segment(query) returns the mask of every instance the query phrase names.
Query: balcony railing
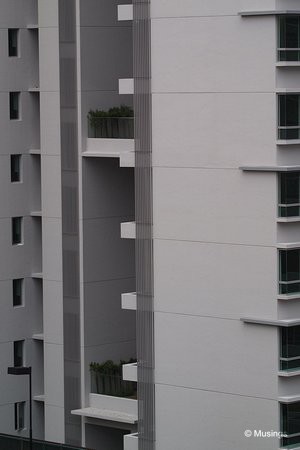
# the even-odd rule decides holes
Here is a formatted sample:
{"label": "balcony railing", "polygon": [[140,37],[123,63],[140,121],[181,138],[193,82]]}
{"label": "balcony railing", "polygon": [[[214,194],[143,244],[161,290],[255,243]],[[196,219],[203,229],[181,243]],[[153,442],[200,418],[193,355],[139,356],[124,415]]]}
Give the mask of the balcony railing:
{"label": "balcony railing", "polygon": [[93,372],[91,372],[91,392],[97,394],[120,397],[125,397],[136,398],[136,383],[131,381],[124,381],[121,375],[109,375]]}
{"label": "balcony railing", "polygon": [[[29,450],[30,446],[29,439],[22,437],[3,434],[0,434],[0,450]],[[82,447],[76,447],[63,444],[37,440],[33,439],[33,450],[89,450]]]}
{"label": "balcony railing", "polygon": [[116,139],[134,139],[134,117],[90,117],[88,120],[88,137],[91,138]]}

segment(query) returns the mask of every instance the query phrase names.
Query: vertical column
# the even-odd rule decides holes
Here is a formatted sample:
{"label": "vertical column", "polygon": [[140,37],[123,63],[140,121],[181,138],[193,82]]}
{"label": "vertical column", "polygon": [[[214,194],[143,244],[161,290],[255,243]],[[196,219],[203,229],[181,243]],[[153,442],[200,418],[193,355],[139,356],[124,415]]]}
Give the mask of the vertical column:
{"label": "vertical column", "polygon": [[80,292],[79,269],[79,246],[78,175],[78,157],[77,78],[76,15],[76,2],[72,0],[59,0],[59,43],[60,65],[60,105],[61,127],[61,169],[62,191],[62,245],[63,267],[63,310],[64,332],[64,374],[65,388],[64,392],[65,408],[65,442],[75,445],[81,445],[81,418],[70,414],[72,409],[80,408]]}
{"label": "vertical column", "polygon": [[139,450],[152,450],[155,446],[155,416],[154,403],[155,399],[154,372],[154,328],[153,295],[153,259],[152,218],[152,149],[151,136],[152,132],[151,121],[152,112],[151,97],[151,64],[150,45],[151,41],[150,30],[150,0],[138,1],[134,0],[133,5],[134,16],[133,27],[134,62],[134,86],[135,134],[136,168],[135,172],[136,192],[136,273],[137,295],[137,342],[138,376],[139,420]]}

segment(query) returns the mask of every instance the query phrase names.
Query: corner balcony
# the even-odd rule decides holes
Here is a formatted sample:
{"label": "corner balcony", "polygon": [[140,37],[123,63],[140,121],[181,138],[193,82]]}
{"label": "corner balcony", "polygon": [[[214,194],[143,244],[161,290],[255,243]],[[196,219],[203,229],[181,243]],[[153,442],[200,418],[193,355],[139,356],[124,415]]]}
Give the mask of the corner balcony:
{"label": "corner balcony", "polygon": [[109,422],[109,426],[117,428],[125,428],[131,431],[136,431],[136,426],[138,419],[138,411],[136,393],[136,383],[129,381],[124,381],[120,374],[114,375],[108,373],[108,367],[106,367],[107,373],[98,371],[101,365],[92,362],[91,367],[91,392],[89,395],[89,406],[81,409],[73,410],[72,414],[85,417],[87,422],[91,421],[102,426]]}
{"label": "corner balcony", "polygon": [[102,117],[90,116],[88,120],[88,132],[87,147],[85,152],[82,153],[83,157],[100,157],[119,158],[120,162],[120,167],[134,167],[134,117]]}

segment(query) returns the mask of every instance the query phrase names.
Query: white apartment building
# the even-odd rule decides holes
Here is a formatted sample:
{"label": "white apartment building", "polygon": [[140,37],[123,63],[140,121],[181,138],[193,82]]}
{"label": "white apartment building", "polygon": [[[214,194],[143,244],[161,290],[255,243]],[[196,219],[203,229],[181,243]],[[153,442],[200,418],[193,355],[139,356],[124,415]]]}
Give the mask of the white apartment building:
{"label": "white apartment building", "polygon": [[[7,375],[7,366],[33,366],[33,438],[102,450],[275,450],[300,447],[300,0],[133,0],[133,5],[126,0],[0,0],[0,157],[0,296],[1,300],[0,353],[0,434],[28,436],[28,395],[26,378]],[[123,382],[118,371],[123,361]]]}

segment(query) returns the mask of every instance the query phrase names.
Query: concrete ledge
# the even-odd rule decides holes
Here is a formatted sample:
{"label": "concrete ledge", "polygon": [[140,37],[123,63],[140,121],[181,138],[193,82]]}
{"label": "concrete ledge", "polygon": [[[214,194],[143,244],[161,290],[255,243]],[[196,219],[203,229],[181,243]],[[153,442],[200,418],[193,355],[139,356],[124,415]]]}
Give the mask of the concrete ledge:
{"label": "concrete ledge", "polygon": [[133,5],[131,4],[127,4],[129,5],[118,5],[118,21],[132,21],[133,19]]}
{"label": "concrete ledge", "polygon": [[255,10],[251,11],[250,10],[246,11],[241,11],[237,14],[243,17],[259,16],[278,15],[300,15],[300,10]]}
{"label": "concrete ledge", "polygon": [[263,325],[270,326],[285,327],[289,327],[293,326],[300,325],[300,318],[298,319],[269,319],[250,317],[242,317],[240,320],[248,324]]}
{"label": "concrete ledge", "polygon": [[124,293],[121,295],[121,299],[122,309],[135,310],[137,309],[137,297],[136,292],[131,292],[133,293]]}
{"label": "concrete ledge", "polygon": [[278,217],[277,220],[278,223],[291,223],[300,222],[300,217]]}
{"label": "concrete ledge", "polygon": [[281,403],[292,403],[299,402],[300,400],[300,393],[299,395],[287,396],[283,396],[278,398],[278,401]]}
{"label": "concrete ledge", "polygon": [[[266,172],[291,172],[300,171],[300,166],[240,166],[239,169],[243,171]],[[300,145],[300,141],[299,139],[299,143]]]}
{"label": "concrete ledge", "polygon": [[137,382],[137,363],[133,363],[129,364],[125,364],[122,366],[123,380]]}
{"label": "concrete ledge", "polygon": [[293,243],[278,243],[277,246],[278,249],[282,249],[286,250],[291,249],[299,249],[300,247],[300,242],[297,242]]}
{"label": "concrete ledge", "polygon": [[37,333],[32,335],[32,339],[35,340],[44,341],[44,334],[42,333]]}
{"label": "concrete ledge", "polygon": [[279,377],[290,377],[299,376],[300,374],[300,370],[297,370],[293,371],[279,371],[278,374]]}
{"label": "concrete ledge", "polygon": [[119,94],[134,94],[134,79],[132,78],[128,78],[130,79],[119,79]]}
{"label": "concrete ledge", "polygon": [[128,239],[135,239],[136,237],[136,226],[135,222],[125,222],[121,223],[121,238]]}
{"label": "concrete ledge", "polygon": [[121,397],[116,397],[97,394],[90,394],[90,406],[88,407],[71,411],[72,414],[81,416],[88,417],[116,422],[121,422],[131,424],[137,423],[138,419],[137,404],[137,400]]}
{"label": "concrete ledge", "polygon": [[123,440],[124,446],[124,450],[138,450],[138,433],[136,433],[132,434],[124,435]]}

